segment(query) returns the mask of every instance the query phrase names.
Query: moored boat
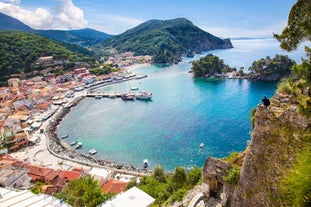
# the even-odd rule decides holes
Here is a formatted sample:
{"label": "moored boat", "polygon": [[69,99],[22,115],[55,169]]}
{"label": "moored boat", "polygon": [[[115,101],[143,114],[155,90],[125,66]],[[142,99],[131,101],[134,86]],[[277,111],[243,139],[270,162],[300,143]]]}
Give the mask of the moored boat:
{"label": "moored boat", "polygon": [[61,136],[61,139],[64,139],[68,137],[69,135],[68,134],[66,135]]}
{"label": "moored boat", "polygon": [[97,153],[97,150],[94,148],[88,151],[90,152],[87,152],[91,155],[93,155]]}
{"label": "moored boat", "polygon": [[82,147],[82,142],[78,142],[75,147],[75,149],[78,149]]}
{"label": "moored boat", "polygon": [[122,95],[121,93],[121,98],[124,100],[134,100],[135,96],[134,94],[130,93],[123,93]]}
{"label": "moored boat", "polygon": [[141,91],[136,94],[136,99],[141,100],[150,100],[152,97],[152,93],[148,91]]}
{"label": "moored boat", "polygon": [[72,146],[73,146],[77,144],[77,141],[74,141],[69,144]]}

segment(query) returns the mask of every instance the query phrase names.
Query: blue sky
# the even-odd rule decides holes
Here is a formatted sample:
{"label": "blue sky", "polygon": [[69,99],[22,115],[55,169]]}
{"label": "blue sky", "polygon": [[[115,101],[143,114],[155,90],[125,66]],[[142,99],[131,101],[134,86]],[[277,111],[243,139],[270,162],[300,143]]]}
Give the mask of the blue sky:
{"label": "blue sky", "polygon": [[273,33],[280,33],[286,25],[289,12],[291,8],[296,1],[294,0],[191,0],[96,0],[0,0],[0,12],[7,14],[16,18],[35,29],[64,29],[93,28],[111,34],[119,34],[145,21],[152,19],[171,19],[179,17],[185,17],[204,30],[217,36],[222,37],[263,37],[272,36]]}

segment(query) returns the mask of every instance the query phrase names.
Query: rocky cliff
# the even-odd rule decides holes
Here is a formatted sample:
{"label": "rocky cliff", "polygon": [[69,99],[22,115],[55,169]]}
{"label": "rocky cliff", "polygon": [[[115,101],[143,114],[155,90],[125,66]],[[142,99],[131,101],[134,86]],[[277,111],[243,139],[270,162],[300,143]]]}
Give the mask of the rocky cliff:
{"label": "rocky cliff", "polygon": [[[254,127],[251,141],[245,152],[243,164],[239,163],[228,163],[218,159],[209,157],[206,161],[203,170],[202,190],[203,198],[206,202],[211,198],[215,198],[220,200],[219,205],[229,207],[248,207],[252,206],[267,207],[291,206],[281,189],[281,183],[282,179],[295,162],[298,155],[306,144],[307,137],[311,137],[311,119],[298,114],[298,107],[294,96],[286,95],[281,93],[277,93],[271,100],[271,105],[268,107],[261,105],[258,106],[254,115]],[[241,166],[240,177],[237,184],[231,185],[224,180],[233,166]]]}
{"label": "rocky cliff", "polygon": [[260,106],[257,107],[254,119],[254,129],[252,133],[252,139],[248,148],[244,162],[241,169],[239,182],[235,188],[231,203],[231,207],[252,206],[287,206],[286,201],[281,192],[280,185],[281,179],[294,162],[299,152],[303,147],[305,136],[310,134],[311,119],[299,115],[294,97],[278,93],[271,99],[271,103],[270,107]]}

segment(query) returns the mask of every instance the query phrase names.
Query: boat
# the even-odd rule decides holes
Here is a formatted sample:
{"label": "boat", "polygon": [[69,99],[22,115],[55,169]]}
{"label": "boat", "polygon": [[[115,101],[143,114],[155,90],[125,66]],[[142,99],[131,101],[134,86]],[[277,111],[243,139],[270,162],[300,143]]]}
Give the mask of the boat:
{"label": "boat", "polygon": [[64,139],[68,137],[69,135],[68,134],[66,135],[61,136],[61,139]]}
{"label": "boat", "polygon": [[78,142],[75,147],[75,149],[78,149],[82,147],[82,142]]}
{"label": "boat", "polygon": [[141,91],[136,94],[136,99],[141,100],[150,100],[152,97],[152,93],[148,91]]}
{"label": "boat", "polygon": [[143,163],[144,168],[147,168],[148,166],[148,160],[146,159],[143,161],[144,165]]}
{"label": "boat", "polygon": [[135,96],[134,94],[130,93],[123,93],[122,95],[121,93],[121,98],[124,100],[134,100]]}
{"label": "boat", "polygon": [[139,90],[139,88],[137,87],[132,87],[131,90]]}
{"label": "boat", "polygon": [[73,146],[77,144],[77,141],[74,141],[69,144],[72,146]]}
{"label": "boat", "polygon": [[94,148],[88,151],[90,152],[87,152],[91,155],[93,155],[97,153],[97,150]]}
{"label": "boat", "polygon": [[200,148],[203,148],[204,146],[204,144],[202,142],[200,145]]}

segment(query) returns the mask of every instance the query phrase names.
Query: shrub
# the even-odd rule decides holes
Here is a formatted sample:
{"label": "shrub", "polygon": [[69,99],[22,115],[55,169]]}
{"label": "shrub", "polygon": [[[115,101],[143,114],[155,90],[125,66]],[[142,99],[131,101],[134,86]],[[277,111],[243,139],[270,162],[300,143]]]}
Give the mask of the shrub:
{"label": "shrub", "polygon": [[231,185],[236,185],[238,183],[240,176],[240,170],[233,168],[231,168],[228,173],[228,175],[223,178],[225,182],[226,182]]}

